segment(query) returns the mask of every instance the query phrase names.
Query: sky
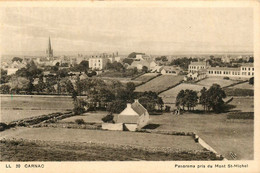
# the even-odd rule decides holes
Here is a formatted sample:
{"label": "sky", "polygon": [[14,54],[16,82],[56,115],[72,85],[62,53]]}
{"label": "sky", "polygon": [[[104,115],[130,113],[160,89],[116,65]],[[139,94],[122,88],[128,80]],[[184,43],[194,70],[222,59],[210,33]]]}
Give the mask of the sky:
{"label": "sky", "polygon": [[47,48],[48,38],[50,35],[54,51],[74,51],[123,52],[147,52],[151,53],[160,52],[234,52],[253,51],[253,9],[249,8],[188,8],[166,7],[162,8],[156,7],[120,7],[109,8],[69,7],[23,7],[19,8],[13,7],[3,7],[1,10],[1,17],[0,19],[2,26],[0,33],[1,48],[3,53],[21,51],[43,51]]}

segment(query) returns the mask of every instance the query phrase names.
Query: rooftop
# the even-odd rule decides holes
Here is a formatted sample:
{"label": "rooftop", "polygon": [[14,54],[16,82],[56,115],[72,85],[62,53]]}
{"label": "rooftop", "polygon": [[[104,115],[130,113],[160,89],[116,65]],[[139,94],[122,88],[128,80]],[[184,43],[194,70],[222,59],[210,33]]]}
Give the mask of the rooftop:
{"label": "rooftop", "polygon": [[200,61],[198,62],[191,62],[190,65],[205,65],[206,67],[206,62],[204,61]]}
{"label": "rooftop", "polygon": [[236,68],[222,67],[211,67],[207,70],[219,70],[232,71],[240,71],[240,68]]}

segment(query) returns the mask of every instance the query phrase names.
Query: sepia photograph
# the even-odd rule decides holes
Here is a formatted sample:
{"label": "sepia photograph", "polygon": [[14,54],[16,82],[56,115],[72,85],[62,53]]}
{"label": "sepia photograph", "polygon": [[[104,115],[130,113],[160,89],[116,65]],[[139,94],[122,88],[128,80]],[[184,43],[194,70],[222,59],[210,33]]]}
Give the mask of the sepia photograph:
{"label": "sepia photograph", "polygon": [[[254,107],[255,47],[254,32],[255,22],[253,6],[226,6],[195,6],[159,5],[155,3],[143,3],[103,2],[83,3],[74,6],[49,3],[41,4],[20,3],[0,6],[1,79],[0,88],[1,105],[0,124],[0,161],[10,163],[9,167],[19,167],[12,162],[26,163],[19,166],[27,168],[44,168],[44,162],[67,161],[124,161],[216,161],[255,161],[254,139],[255,125]],[[245,168],[249,165],[237,163],[230,166],[236,168]],[[181,164],[174,168],[193,168],[192,164]],[[214,169],[222,166],[214,164]]]}

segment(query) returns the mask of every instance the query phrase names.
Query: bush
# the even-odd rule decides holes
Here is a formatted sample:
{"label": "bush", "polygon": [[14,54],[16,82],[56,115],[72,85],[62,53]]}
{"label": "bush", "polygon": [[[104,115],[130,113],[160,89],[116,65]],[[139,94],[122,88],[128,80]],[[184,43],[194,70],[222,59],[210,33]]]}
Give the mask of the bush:
{"label": "bush", "polygon": [[102,118],[102,121],[108,123],[114,123],[114,119],[113,121],[114,116],[111,114],[109,114]]}
{"label": "bush", "polygon": [[227,80],[231,79],[229,77],[224,77],[223,79]]}
{"label": "bush", "polygon": [[82,119],[76,119],[75,122],[80,125],[83,124],[85,124],[84,120]]}
{"label": "bush", "polygon": [[0,131],[4,131],[4,130],[9,128],[9,126],[7,124],[3,123],[0,122]]}
{"label": "bush", "polygon": [[171,107],[169,106],[165,106],[165,112],[170,112]]}
{"label": "bush", "polygon": [[249,84],[254,85],[254,77],[253,77],[249,79]]}

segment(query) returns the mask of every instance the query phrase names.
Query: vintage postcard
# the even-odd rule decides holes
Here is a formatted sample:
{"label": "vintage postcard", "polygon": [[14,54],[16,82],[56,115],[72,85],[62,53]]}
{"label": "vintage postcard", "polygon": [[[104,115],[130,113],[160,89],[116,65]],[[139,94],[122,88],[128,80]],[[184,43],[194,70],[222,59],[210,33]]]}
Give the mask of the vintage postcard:
{"label": "vintage postcard", "polygon": [[0,32],[1,76],[0,91],[1,103],[0,126],[0,172],[7,172],[179,172],[204,172],[213,171],[234,172],[260,172],[259,163],[259,122],[257,102],[259,85],[258,79],[254,80],[259,74],[259,44],[260,4],[256,1],[242,1],[238,2],[226,1],[202,2],[136,1],[70,2],[53,1],[31,2],[0,2]]}

